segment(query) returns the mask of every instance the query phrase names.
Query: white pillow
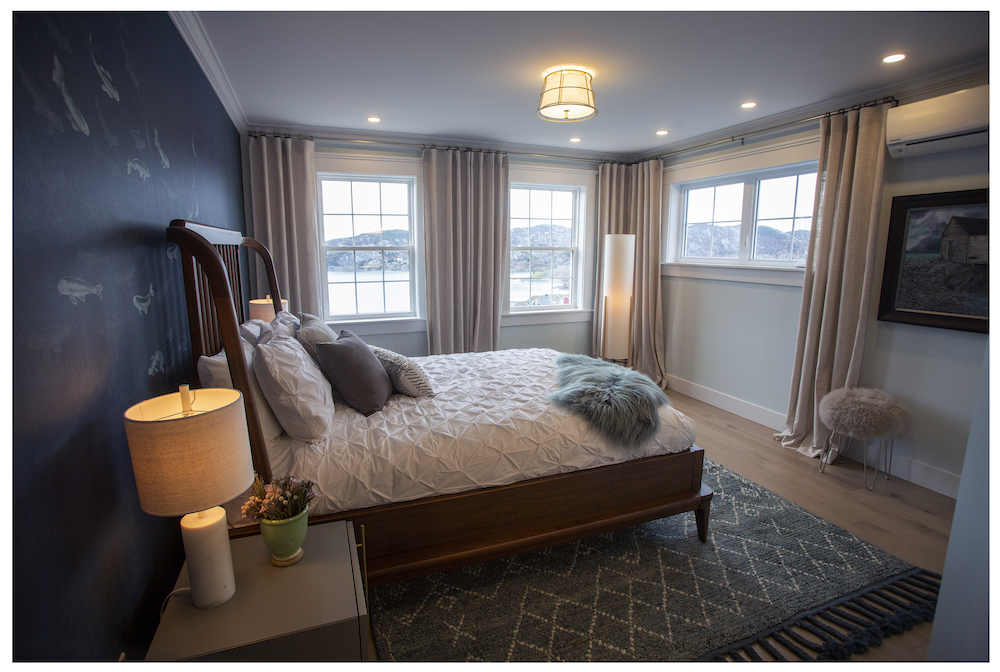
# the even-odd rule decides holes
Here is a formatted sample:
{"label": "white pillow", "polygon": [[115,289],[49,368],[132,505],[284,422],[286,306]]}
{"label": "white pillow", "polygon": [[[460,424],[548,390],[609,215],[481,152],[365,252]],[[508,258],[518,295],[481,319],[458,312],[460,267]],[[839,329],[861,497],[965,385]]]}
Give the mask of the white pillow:
{"label": "white pillow", "polygon": [[396,391],[402,394],[413,397],[432,397],[436,395],[431,379],[415,361],[403,355],[369,344],[368,346],[376,356],[386,371]]}
{"label": "white pillow", "polygon": [[257,319],[253,319],[247,321],[240,325],[240,330],[241,337],[247,341],[252,345],[256,345],[262,336],[271,332],[271,325],[263,320]]}
{"label": "white pillow", "polygon": [[285,335],[294,338],[300,326],[300,319],[291,313],[286,311],[281,311],[276,314],[270,325],[273,333]]}
{"label": "white pillow", "polygon": [[301,344],[293,337],[273,331],[270,338],[257,344],[254,359],[256,376],[266,399],[285,432],[294,438],[305,441],[315,441],[322,437],[331,427],[334,408],[330,384],[316,363]]}
{"label": "white pillow", "polygon": [[[253,398],[263,436],[268,443],[278,438],[282,433],[282,428],[273,414],[263,393],[258,383],[253,364],[254,352],[254,346],[241,338],[244,354],[247,364]],[[232,382],[225,350],[213,356],[200,356],[197,367],[199,379],[203,387],[210,387],[234,389]]]}

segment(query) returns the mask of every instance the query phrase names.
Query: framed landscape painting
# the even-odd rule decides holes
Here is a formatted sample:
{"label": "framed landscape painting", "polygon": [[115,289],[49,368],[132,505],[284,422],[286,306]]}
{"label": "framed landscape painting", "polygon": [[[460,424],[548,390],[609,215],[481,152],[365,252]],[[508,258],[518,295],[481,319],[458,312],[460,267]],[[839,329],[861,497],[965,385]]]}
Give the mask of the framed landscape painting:
{"label": "framed landscape painting", "polygon": [[989,267],[988,189],[895,197],[892,201],[888,239],[878,320],[988,333]]}

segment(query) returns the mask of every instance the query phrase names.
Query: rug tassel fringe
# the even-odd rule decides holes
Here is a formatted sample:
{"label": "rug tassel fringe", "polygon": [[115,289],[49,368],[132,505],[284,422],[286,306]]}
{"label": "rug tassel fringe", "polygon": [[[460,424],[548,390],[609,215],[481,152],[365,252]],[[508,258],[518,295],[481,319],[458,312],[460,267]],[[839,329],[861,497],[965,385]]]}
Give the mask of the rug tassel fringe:
{"label": "rug tassel fringe", "polygon": [[801,613],[779,625],[768,629],[754,636],[719,649],[698,659],[704,661],[788,661],[845,660],[881,644],[885,637],[912,629],[915,625],[933,620],[942,575],[919,569],[913,569],[828,604]]}

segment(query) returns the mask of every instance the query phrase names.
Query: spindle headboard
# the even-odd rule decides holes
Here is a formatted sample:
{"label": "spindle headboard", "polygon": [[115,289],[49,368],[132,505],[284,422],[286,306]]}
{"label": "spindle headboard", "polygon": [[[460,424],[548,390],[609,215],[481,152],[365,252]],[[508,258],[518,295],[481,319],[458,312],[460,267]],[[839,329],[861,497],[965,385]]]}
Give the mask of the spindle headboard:
{"label": "spindle headboard", "polygon": [[215,355],[224,347],[233,384],[243,397],[255,471],[268,483],[271,479],[271,469],[250,383],[249,372],[243,353],[239,328],[246,315],[241,277],[240,248],[246,247],[258,253],[267,273],[271,296],[276,312],[281,311],[281,300],[272,259],[267,249],[254,239],[243,236],[241,232],[179,219],[172,221],[166,231],[167,240],[180,246],[184,278],[194,366],[196,371],[199,357]]}

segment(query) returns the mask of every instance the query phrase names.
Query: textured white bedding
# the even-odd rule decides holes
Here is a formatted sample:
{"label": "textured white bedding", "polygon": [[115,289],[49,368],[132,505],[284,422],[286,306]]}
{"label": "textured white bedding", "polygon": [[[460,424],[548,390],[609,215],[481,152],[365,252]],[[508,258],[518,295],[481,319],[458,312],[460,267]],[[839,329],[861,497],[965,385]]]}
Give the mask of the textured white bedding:
{"label": "textured white bedding", "polygon": [[314,481],[317,493],[309,514],[316,515],[481,488],[685,450],[695,442],[694,422],[668,405],[660,407],[661,428],[656,438],[635,452],[612,445],[588,428],[587,421],[550,403],[547,398],[554,389],[553,373],[558,352],[547,349],[527,349],[413,358],[433,380],[437,396],[416,398],[394,394],[382,411],[366,417],[337,401],[331,431],[321,440],[311,443],[294,440],[285,435],[268,445],[273,475],[291,474]]}

